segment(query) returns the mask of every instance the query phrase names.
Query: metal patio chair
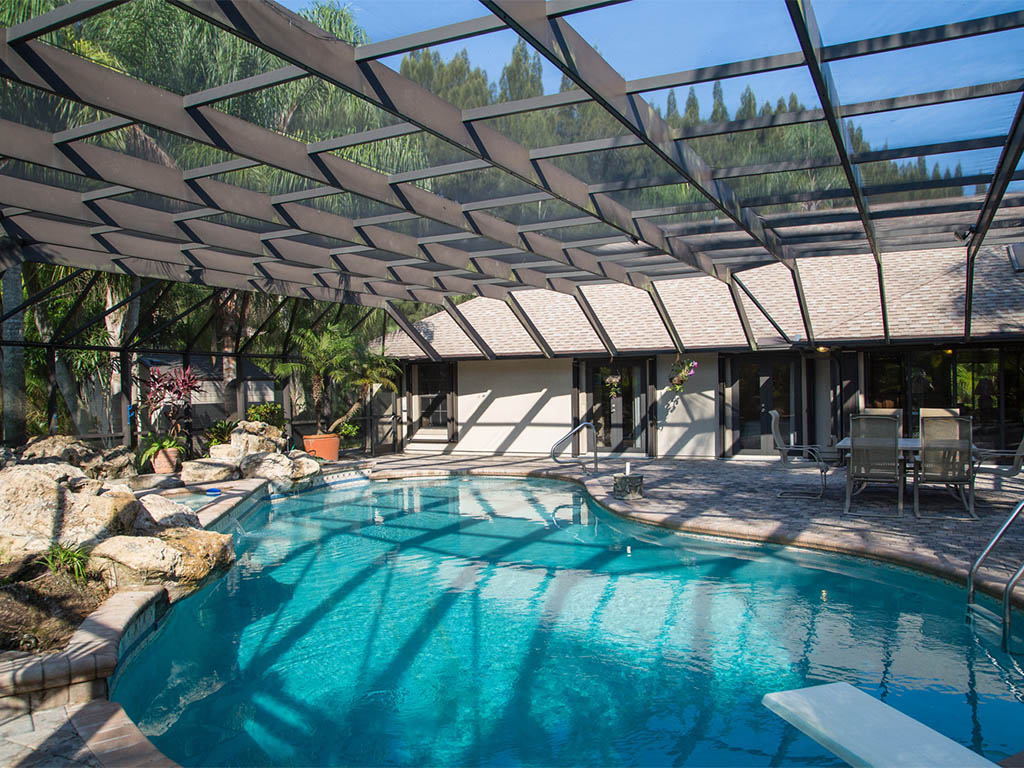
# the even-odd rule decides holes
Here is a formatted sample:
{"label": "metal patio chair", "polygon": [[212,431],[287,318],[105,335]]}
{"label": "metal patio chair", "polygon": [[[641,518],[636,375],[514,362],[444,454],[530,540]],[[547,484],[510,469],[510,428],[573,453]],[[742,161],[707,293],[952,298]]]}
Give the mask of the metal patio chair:
{"label": "metal patio chair", "polygon": [[956,417],[960,416],[960,412],[959,408],[923,407],[919,409],[919,423],[918,436],[921,436],[921,421],[926,418],[939,417]]}
{"label": "metal patio chair", "polygon": [[876,415],[895,416],[898,421],[898,428],[897,432],[899,436],[903,434],[902,428],[903,422],[903,409],[899,408],[891,408],[872,407],[863,409],[862,413],[865,415]]}
{"label": "metal patio chair", "polygon": [[[949,416],[927,416],[921,419],[921,449],[914,466],[914,513],[917,518],[930,518],[941,517],[936,515],[921,515],[919,505],[919,490],[922,483],[940,483],[951,489],[955,489],[960,500],[971,519],[977,520],[974,510],[975,500],[975,470],[973,457],[972,422],[971,417]],[[965,487],[968,493],[965,497]]]}
{"label": "metal patio chair", "polygon": [[[821,499],[825,493],[827,481],[828,464],[824,461],[819,446],[787,444],[783,439],[780,426],[780,416],[777,410],[771,410],[769,414],[771,419],[771,426],[775,448],[779,453],[782,465],[787,468],[793,469],[813,466],[820,471],[821,485],[818,493],[814,493],[795,491],[782,491],[777,494],[777,498],[788,498]],[[794,452],[802,455],[793,455]]]}
{"label": "metal patio chair", "polygon": [[874,415],[863,414],[851,416],[850,443],[847,470],[847,480],[844,513],[872,517],[892,517],[892,515],[867,512],[850,512],[855,483],[863,484],[858,493],[869,483],[896,484],[898,492],[898,504],[896,517],[902,517],[904,501],[905,468],[900,455],[898,440],[899,436],[899,419],[894,415]]}
{"label": "metal patio chair", "polygon": [[[1024,465],[1024,437],[1015,451],[986,450],[978,452],[975,474],[990,475],[1007,478],[1020,474]],[[1013,463],[1006,465],[984,466],[986,462],[992,461],[1007,457],[1013,457]]]}

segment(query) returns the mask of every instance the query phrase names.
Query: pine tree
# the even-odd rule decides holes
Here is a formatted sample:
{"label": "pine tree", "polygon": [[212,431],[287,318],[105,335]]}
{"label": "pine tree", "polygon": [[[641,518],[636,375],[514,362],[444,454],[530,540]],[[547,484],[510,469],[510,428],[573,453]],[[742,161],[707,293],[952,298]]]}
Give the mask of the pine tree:
{"label": "pine tree", "polygon": [[531,57],[525,41],[520,39],[513,48],[510,60],[503,68],[500,80],[499,101],[504,102],[536,97],[543,95],[542,68],[539,55],[535,52]]}
{"label": "pine tree", "polygon": [[685,126],[697,125],[700,121],[700,111],[699,102],[693,86],[691,86],[688,93],[683,120]]}
{"label": "pine tree", "polygon": [[681,118],[678,109],[677,101],[674,89],[670,89],[667,97],[665,118],[669,125],[676,127],[679,125]]}
{"label": "pine tree", "polygon": [[748,83],[741,95],[739,108],[735,116],[735,120],[744,120],[754,118],[757,114],[757,106],[755,94]]}
{"label": "pine tree", "polygon": [[729,114],[724,101],[723,91],[720,81],[715,81],[713,89],[713,105],[711,115],[711,123],[725,122],[729,120]]}

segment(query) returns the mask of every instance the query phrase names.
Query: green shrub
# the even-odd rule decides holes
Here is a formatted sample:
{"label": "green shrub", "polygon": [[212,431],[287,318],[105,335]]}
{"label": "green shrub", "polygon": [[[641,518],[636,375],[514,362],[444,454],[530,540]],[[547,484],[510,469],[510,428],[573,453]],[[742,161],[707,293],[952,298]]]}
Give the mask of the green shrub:
{"label": "green shrub", "polygon": [[250,421],[260,421],[275,427],[281,428],[285,428],[285,422],[283,409],[281,405],[276,403],[262,403],[249,406],[246,412],[246,418]]}
{"label": "green shrub", "polygon": [[169,435],[156,435],[150,434],[144,438],[146,442],[143,450],[139,458],[139,468],[144,467],[146,463],[152,459],[158,451],[163,450],[176,448],[180,450],[184,450],[185,444],[181,437]]}
{"label": "green shrub", "polygon": [[81,546],[71,546],[54,543],[41,558],[51,572],[56,573],[63,571],[70,573],[75,581],[80,584],[84,584],[86,580],[86,566],[90,554]]}
{"label": "green shrub", "polygon": [[359,424],[352,422],[346,422],[339,427],[338,432],[342,438],[354,438],[358,436],[360,431]]}
{"label": "green shrub", "polygon": [[238,422],[227,419],[222,419],[213,423],[204,430],[204,437],[206,438],[208,447],[216,445],[225,444],[230,442],[231,434]]}

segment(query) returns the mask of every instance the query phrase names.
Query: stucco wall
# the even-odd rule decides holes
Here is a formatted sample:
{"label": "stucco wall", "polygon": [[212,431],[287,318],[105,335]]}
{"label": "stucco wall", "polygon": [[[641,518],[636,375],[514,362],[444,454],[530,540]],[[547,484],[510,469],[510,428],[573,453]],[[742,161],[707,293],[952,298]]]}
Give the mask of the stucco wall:
{"label": "stucco wall", "polygon": [[458,367],[458,404],[459,438],[455,452],[520,453],[548,454],[552,443],[571,429],[571,359],[554,359],[550,360],[512,360],[459,362]]}
{"label": "stucco wall", "polygon": [[696,372],[687,382],[683,394],[678,394],[668,389],[667,384],[675,355],[662,355],[657,357],[658,432],[657,443],[659,457],[714,457],[718,424],[717,402],[716,393],[718,381],[718,354],[696,354],[691,356],[698,364]]}

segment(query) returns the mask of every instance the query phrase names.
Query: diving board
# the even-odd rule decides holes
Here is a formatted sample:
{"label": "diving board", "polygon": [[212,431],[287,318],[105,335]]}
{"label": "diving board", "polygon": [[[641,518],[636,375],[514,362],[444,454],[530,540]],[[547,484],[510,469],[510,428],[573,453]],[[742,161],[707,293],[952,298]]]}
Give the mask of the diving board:
{"label": "diving board", "polygon": [[852,766],[885,766],[969,768],[993,768],[996,764],[847,683],[834,683],[767,694],[762,699],[762,704]]}

